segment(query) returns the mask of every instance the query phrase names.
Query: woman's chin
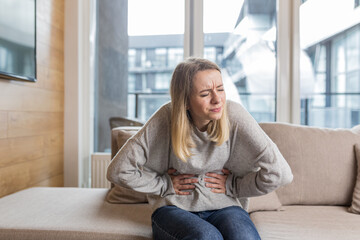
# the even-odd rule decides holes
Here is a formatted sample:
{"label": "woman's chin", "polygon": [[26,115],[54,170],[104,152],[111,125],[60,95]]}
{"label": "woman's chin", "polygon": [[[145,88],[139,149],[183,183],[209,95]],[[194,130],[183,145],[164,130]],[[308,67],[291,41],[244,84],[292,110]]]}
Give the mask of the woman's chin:
{"label": "woman's chin", "polygon": [[220,113],[212,114],[211,116],[211,120],[215,121],[221,119],[222,115],[222,112],[218,112]]}

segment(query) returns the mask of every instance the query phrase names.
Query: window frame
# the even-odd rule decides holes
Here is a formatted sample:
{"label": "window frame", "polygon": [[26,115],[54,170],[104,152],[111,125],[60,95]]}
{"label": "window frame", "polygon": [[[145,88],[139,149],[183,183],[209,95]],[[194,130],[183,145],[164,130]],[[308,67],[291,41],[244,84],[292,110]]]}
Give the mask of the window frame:
{"label": "window frame", "polygon": [[[70,187],[89,187],[90,180],[90,157],[93,152],[94,123],[93,118],[94,107],[92,103],[94,88],[91,83],[95,73],[91,72],[95,61],[93,57],[94,35],[95,0],[86,1],[76,0],[65,0],[65,68],[64,72],[65,80],[64,94],[65,98],[64,109],[64,185]],[[276,121],[295,123],[300,123],[299,62],[299,14],[300,0],[289,1],[285,0],[277,0],[278,14],[277,12],[278,26],[277,57],[277,82]],[[203,0],[185,0],[184,58],[191,56],[203,57],[204,40],[203,25]]]}
{"label": "window frame", "polygon": [[[299,19],[299,11],[302,0],[295,0],[291,1],[285,0],[277,0],[277,47],[276,96],[276,108],[275,112],[276,116],[276,121],[300,124],[300,72],[299,68],[300,60]],[[204,53],[203,13],[203,0],[185,0],[185,23],[184,46],[184,58],[191,56],[196,56],[203,57]]]}

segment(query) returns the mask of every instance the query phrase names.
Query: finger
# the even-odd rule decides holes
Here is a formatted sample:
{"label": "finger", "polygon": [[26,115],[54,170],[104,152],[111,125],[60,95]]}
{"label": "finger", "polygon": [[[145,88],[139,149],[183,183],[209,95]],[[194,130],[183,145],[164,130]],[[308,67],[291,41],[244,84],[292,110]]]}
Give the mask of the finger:
{"label": "finger", "polygon": [[192,178],[194,179],[183,179],[178,182],[181,184],[188,184],[197,183],[198,181],[198,179],[196,178]]}
{"label": "finger", "polygon": [[207,173],[206,176],[214,178],[221,178],[225,175],[214,173]]}
{"label": "finger", "polygon": [[192,178],[196,175],[190,174],[181,174],[177,176],[181,179],[188,178]]}
{"label": "finger", "polygon": [[177,191],[176,193],[179,195],[190,195],[190,192]]}
{"label": "finger", "polygon": [[219,184],[213,184],[207,183],[209,184],[204,185],[209,188],[214,188],[219,189],[224,188]]}
{"label": "finger", "polygon": [[175,173],[176,171],[177,173],[177,170],[173,168],[169,168],[167,172],[170,176],[171,175]]}
{"label": "finger", "polygon": [[204,178],[204,181],[207,182],[212,183],[216,183],[221,184],[219,183],[224,182],[220,179],[214,178]]}
{"label": "finger", "polygon": [[181,188],[179,187],[190,185],[188,186],[193,186],[195,187],[194,183],[190,182],[184,183],[181,181],[174,181],[173,184],[174,188]]}
{"label": "finger", "polygon": [[194,183],[198,182],[198,179],[196,178],[185,178],[181,175],[172,175],[173,182],[181,184],[188,183]]}
{"label": "finger", "polygon": [[211,189],[212,192],[217,193],[225,193],[225,189]]}
{"label": "finger", "polygon": [[197,188],[193,185],[181,185],[176,189],[181,190],[185,190],[193,189]]}
{"label": "finger", "polygon": [[223,167],[222,171],[225,175],[229,175],[231,173],[228,169],[224,168]]}

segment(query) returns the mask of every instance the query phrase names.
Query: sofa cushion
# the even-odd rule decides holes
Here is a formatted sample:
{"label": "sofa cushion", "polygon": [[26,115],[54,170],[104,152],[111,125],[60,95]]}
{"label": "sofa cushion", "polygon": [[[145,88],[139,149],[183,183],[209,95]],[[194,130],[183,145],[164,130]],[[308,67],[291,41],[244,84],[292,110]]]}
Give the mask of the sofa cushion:
{"label": "sofa cushion", "polygon": [[126,126],[122,127],[113,128],[111,131],[111,158],[113,158],[120,149],[126,142],[129,138],[135,134],[141,127],[133,126]]}
{"label": "sofa cushion", "polygon": [[260,212],[252,213],[250,216],[256,227],[262,239],[271,240],[277,240],[281,239],[292,240],[317,240],[321,239],[332,240],[336,240],[340,239],[345,240],[350,240],[359,239],[360,233],[360,216],[347,212],[347,207],[333,206],[283,206],[284,211]]}
{"label": "sofa cushion", "polygon": [[[119,204],[124,203],[146,203],[148,202],[146,194],[134,191],[135,190],[125,188],[121,186],[112,183],[109,191],[106,197],[106,200],[111,203]],[[112,155],[112,159],[116,154],[122,147],[126,143],[129,138],[136,134],[140,127],[118,127],[112,129],[112,150],[111,148]]]}
{"label": "sofa cushion", "polygon": [[276,193],[277,192],[272,192],[265,195],[256,197],[251,197],[249,202],[248,213],[252,213],[258,211],[276,211],[281,210],[282,206],[281,202],[280,202]]}
{"label": "sofa cushion", "polygon": [[118,129],[117,134],[117,146],[118,150],[126,143],[129,138],[136,134],[138,130],[134,129],[126,129],[128,130],[122,129]]}
{"label": "sofa cushion", "polygon": [[356,164],[353,144],[360,143],[360,135],[349,129],[333,129],[319,128],[281,123],[263,123],[260,124],[263,129],[279,148],[281,152],[291,167],[294,177],[293,182],[277,190],[278,197],[283,205],[296,204],[339,205],[350,205],[356,178]]}
{"label": "sofa cushion", "polygon": [[70,240],[88,240],[103,239],[108,240],[135,239],[152,239],[151,218],[152,211],[148,204],[110,204],[104,201],[108,189],[61,188],[31,188],[7,196],[0,199],[0,239],[42,240],[44,239],[61,240],[65,239]]}
{"label": "sofa cushion", "polygon": [[357,160],[357,179],[353,194],[352,204],[350,208],[349,209],[350,212],[360,214],[360,144],[356,144],[355,147],[355,152]]}
{"label": "sofa cushion", "polygon": [[356,125],[358,126],[354,126],[351,130],[357,133],[358,134],[360,134],[360,125]]}
{"label": "sofa cushion", "polygon": [[125,188],[116,184],[112,184],[112,186],[108,192],[106,199],[109,203],[118,204],[127,203],[125,204],[142,203],[147,203],[148,201],[146,195],[146,194],[134,191],[135,190]]}

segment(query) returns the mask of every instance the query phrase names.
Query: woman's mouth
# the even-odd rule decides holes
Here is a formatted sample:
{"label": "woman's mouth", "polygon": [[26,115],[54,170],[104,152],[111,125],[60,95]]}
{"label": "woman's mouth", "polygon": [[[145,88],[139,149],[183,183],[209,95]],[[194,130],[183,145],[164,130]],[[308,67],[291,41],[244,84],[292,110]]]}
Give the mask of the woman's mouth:
{"label": "woman's mouth", "polygon": [[215,108],[210,110],[212,112],[216,112],[216,113],[221,111],[222,108],[220,106],[219,108]]}

